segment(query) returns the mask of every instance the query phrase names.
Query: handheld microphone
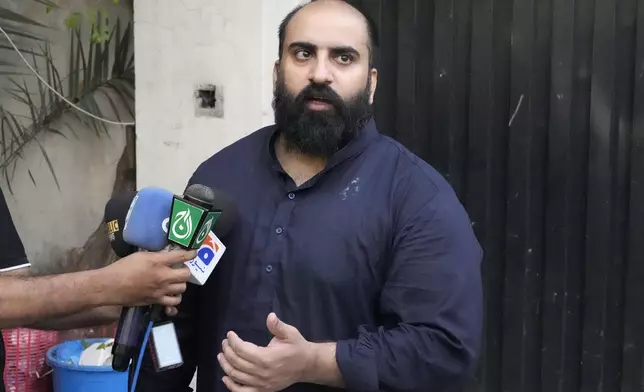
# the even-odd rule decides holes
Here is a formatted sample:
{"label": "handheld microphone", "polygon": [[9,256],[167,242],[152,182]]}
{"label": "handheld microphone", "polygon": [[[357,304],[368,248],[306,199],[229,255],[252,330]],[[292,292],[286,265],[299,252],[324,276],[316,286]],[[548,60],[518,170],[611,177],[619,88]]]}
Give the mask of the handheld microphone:
{"label": "handheld microphone", "polygon": [[129,208],[125,222],[123,232],[123,237],[124,241],[133,246],[150,251],[162,251],[168,244],[166,236],[165,221],[171,213],[174,195],[165,189],[153,187],[148,187],[140,190],[134,198]]}
{"label": "handheld microphone", "polygon": [[[173,195],[171,214],[167,222],[167,239],[170,249],[182,248],[187,250],[198,249],[211,234],[212,229],[222,212],[213,208],[213,204],[215,200],[215,193],[211,188],[200,184],[195,184],[188,187],[184,192],[183,196]],[[152,361],[157,371],[161,371],[176,368],[183,365],[183,360],[173,322],[168,320],[161,321],[161,307],[153,306],[151,317],[155,324],[151,329],[150,350]],[[194,277],[195,270],[199,270],[199,264],[194,264],[197,260],[192,260],[189,265],[191,269],[191,277]]]}
{"label": "handheld microphone", "polygon": [[[133,196],[125,209],[121,207],[120,211],[123,221],[121,225],[123,229],[121,237],[125,245],[150,251],[160,251],[166,246],[165,233],[162,229],[162,222],[167,217],[171,207],[173,193],[157,188],[143,188]],[[137,353],[140,342],[140,336],[143,331],[145,316],[150,307],[128,307],[122,309],[112,350],[112,370],[123,372],[127,371],[131,360]]]}
{"label": "handheld microphone", "polygon": [[[140,190],[133,199],[127,212],[122,235],[125,242],[131,245],[147,251],[160,251],[174,248],[172,244],[168,245],[168,232],[175,232],[177,241],[188,240],[187,244],[197,247],[201,244],[196,241],[196,233],[201,234],[203,224],[207,219],[211,205],[200,199],[208,197],[208,188],[184,198],[178,197],[165,189],[153,187],[148,187]],[[112,368],[117,371],[126,371],[131,361],[138,353],[141,343],[141,336],[148,317],[155,321],[159,319],[163,311],[163,307],[158,305],[150,307],[137,307],[130,310],[120,321],[119,328],[121,332],[115,341],[112,350],[113,355]],[[180,221],[170,222],[169,216],[178,216]],[[173,228],[169,226],[174,223]]]}
{"label": "handheld microphone", "polygon": [[[223,236],[229,231],[236,217],[235,207],[224,195],[204,185],[196,184],[187,188],[183,196],[177,196],[163,189],[150,187],[140,190],[132,200],[123,228],[123,240],[132,246],[151,251],[180,248],[185,249],[199,249],[197,258],[185,263],[191,270],[191,283],[203,285],[226,249],[216,235]],[[173,368],[183,364],[172,322],[158,323],[164,307],[156,305],[146,315],[148,308],[138,308],[137,316],[123,320],[122,333],[120,339],[113,345],[113,370],[125,371],[131,359],[137,356],[141,346],[141,334],[148,318],[158,324],[151,331],[151,350],[157,371]]]}
{"label": "handheld microphone", "polygon": [[[198,249],[197,258],[185,263],[190,269],[191,274],[190,283],[204,285],[227,249],[220,239],[226,236],[236,221],[237,211],[233,202],[222,192],[200,184],[193,184],[184,191],[183,198],[175,196],[173,202],[173,213],[170,218],[168,228],[168,238],[171,248]],[[185,207],[190,202],[198,205],[191,204],[192,209]]]}
{"label": "handheld microphone", "polygon": [[213,226],[221,214],[222,211],[212,210],[215,199],[215,195],[213,190],[205,185],[197,184],[193,184],[185,190],[183,197],[175,195],[172,202],[172,210],[169,221],[167,238],[168,242],[175,247],[186,249],[197,249],[200,247]]}

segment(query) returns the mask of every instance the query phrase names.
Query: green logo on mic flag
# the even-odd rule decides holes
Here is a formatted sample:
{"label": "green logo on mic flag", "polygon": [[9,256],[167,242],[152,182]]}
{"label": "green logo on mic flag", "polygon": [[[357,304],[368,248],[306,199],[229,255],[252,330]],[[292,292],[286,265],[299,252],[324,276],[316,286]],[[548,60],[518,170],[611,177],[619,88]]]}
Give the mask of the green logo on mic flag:
{"label": "green logo on mic flag", "polygon": [[205,210],[187,203],[175,197],[173,201],[172,213],[168,229],[168,240],[189,249],[191,244],[200,223]]}
{"label": "green logo on mic flag", "polygon": [[195,239],[194,243],[192,245],[192,249],[198,249],[202,245],[208,234],[214,226],[221,213],[222,212],[209,212],[203,224],[199,233]]}

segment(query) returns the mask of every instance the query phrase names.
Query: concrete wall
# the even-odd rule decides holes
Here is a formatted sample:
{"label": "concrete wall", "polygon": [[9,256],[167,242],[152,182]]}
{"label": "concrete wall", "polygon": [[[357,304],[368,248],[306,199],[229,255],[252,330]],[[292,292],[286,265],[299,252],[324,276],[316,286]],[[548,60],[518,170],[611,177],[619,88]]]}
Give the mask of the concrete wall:
{"label": "concrete wall", "polygon": [[[101,221],[105,204],[111,193],[114,180],[116,165],[125,145],[125,130],[117,126],[108,126],[109,136],[104,135],[99,139],[93,131],[75,123],[74,127],[77,138],[67,130],[63,131],[67,138],[53,134],[47,134],[38,139],[50,157],[62,189],[58,190],[38,144],[32,144],[24,152],[24,159],[19,159],[11,186],[15,195],[10,194],[7,182],[2,177],[0,184],[20,235],[25,245],[29,259],[35,264],[47,263],[56,258],[63,252],[73,247],[82,246]],[[45,13],[45,6],[34,1],[8,0],[1,4],[16,12],[54,27],[47,35],[51,41],[55,61],[60,70],[68,70],[69,34],[63,23],[64,18],[69,14],[65,11],[86,10],[88,2],[84,0],[57,0],[57,4],[65,9],[60,12]],[[4,94],[0,94],[0,103],[9,110],[28,114],[21,106]],[[15,62],[21,61],[14,53],[1,50],[0,55]],[[111,4],[112,0],[91,1],[91,5],[99,7]],[[10,86],[7,78],[0,76],[0,89]],[[30,77],[25,79],[37,93],[35,78]],[[127,15],[120,9],[110,7],[111,14]],[[0,35],[0,43],[5,44],[7,39]],[[30,180],[29,171],[33,175],[36,185]],[[16,81],[23,81],[19,76]]]}
{"label": "concrete wall", "polygon": [[[137,136],[137,169],[139,186],[160,186],[176,192],[182,192],[189,177],[198,164],[222,148],[264,125],[272,123],[272,66],[277,57],[277,29],[282,18],[297,4],[309,2],[305,0],[190,0],[160,2],[135,0],[136,98]],[[194,94],[199,85],[214,84],[218,91],[223,91],[223,115],[219,117],[200,116],[196,113]]]}

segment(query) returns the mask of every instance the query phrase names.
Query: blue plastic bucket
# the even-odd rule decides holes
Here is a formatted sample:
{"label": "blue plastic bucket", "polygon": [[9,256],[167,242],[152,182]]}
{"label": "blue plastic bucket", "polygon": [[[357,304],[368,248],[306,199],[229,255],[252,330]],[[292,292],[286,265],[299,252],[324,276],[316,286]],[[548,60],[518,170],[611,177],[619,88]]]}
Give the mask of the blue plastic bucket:
{"label": "blue plastic bucket", "polygon": [[[84,348],[81,340],[74,340],[61,343],[49,349],[47,353],[47,363],[52,368],[53,392],[127,392],[128,376],[128,372],[118,372],[113,370],[111,366],[84,366],[78,365],[78,361]],[[99,338],[95,339],[85,339],[84,341],[89,344],[107,341],[107,338]]]}

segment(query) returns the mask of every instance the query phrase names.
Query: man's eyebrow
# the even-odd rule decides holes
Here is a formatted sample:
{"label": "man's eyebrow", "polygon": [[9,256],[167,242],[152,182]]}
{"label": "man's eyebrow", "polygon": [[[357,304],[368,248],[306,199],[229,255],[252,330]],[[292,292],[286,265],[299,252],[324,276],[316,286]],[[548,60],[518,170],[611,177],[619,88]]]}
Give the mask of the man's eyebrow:
{"label": "man's eyebrow", "polygon": [[317,49],[317,45],[308,42],[300,41],[295,41],[288,46],[289,49],[300,48],[298,49],[303,49],[307,50],[311,52],[315,52]]}
{"label": "man's eyebrow", "polygon": [[354,48],[350,46],[339,46],[335,47],[332,47],[331,50],[332,53],[341,54],[351,54],[357,57],[361,56],[360,55],[358,51]]}
{"label": "man's eyebrow", "polygon": [[[317,51],[318,46],[312,43],[303,41],[295,41],[288,46],[289,49],[300,48],[298,49],[303,49],[308,51],[313,52]],[[350,46],[339,46],[331,47],[330,50],[333,53],[352,54],[357,57],[360,57],[359,51],[354,48]]]}

